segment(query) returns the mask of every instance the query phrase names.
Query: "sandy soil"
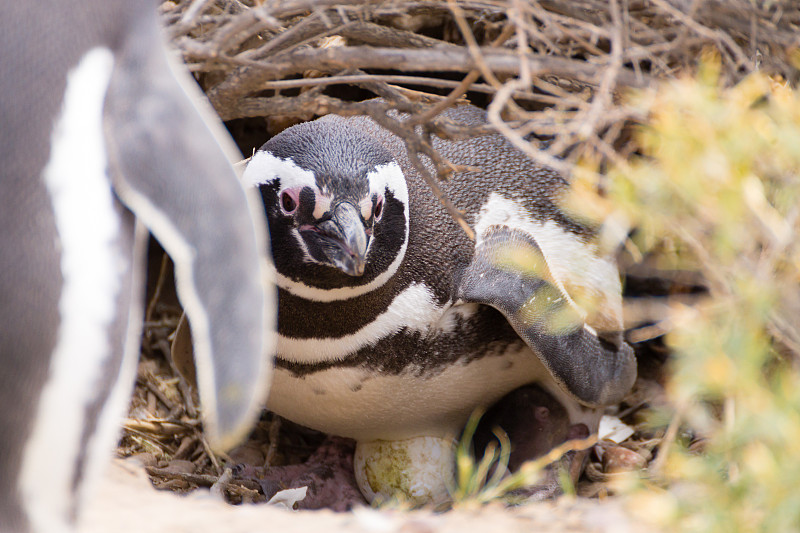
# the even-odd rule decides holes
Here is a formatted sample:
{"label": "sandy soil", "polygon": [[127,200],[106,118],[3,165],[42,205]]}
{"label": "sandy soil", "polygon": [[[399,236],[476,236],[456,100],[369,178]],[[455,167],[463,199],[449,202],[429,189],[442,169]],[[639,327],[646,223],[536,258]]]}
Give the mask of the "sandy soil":
{"label": "sandy soil", "polygon": [[364,507],[348,513],[335,513],[331,511],[307,511],[295,512],[264,505],[232,506],[214,499],[206,489],[182,497],[167,491],[155,491],[141,467],[136,461],[115,459],[110,465],[95,491],[96,495],[87,507],[79,529],[79,533],[170,533],[279,531],[283,533],[317,531],[359,533],[465,533],[491,531],[514,532],[597,532],[636,533],[647,530],[633,522],[618,499],[598,500],[562,498],[558,501],[537,503],[509,509],[497,504],[474,509],[460,509],[438,514],[428,511],[376,510]]}

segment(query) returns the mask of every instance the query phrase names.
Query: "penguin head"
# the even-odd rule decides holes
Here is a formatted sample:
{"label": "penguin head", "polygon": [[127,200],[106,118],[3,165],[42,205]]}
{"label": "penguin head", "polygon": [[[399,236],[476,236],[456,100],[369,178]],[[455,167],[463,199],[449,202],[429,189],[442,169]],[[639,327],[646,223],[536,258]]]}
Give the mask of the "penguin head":
{"label": "penguin head", "polygon": [[378,140],[339,117],[328,116],[316,121],[297,125],[272,138],[253,155],[243,175],[244,183],[259,187],[265,206],[280,284],[293,292],[304,289],[369,288],[382,283],[399,265],[408,240],[408,191],[402,171],[392,154]]}

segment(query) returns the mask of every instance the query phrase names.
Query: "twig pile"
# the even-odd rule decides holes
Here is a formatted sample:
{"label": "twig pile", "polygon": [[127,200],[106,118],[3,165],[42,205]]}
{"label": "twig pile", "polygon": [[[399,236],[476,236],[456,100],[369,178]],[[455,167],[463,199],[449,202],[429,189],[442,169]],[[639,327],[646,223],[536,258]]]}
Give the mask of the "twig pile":
{"label": "twig pile", "polygon": [[[758,68],[795,82],[800,31],[800,4],[793,0],[493,0],[349,1],[333,0],[256,1],[255,6],[236,0],[169,0],[161,6],[168,31],[223,120],[264,116],[272,133],[286,125],[286,116],[304,120],[331,112],[346,115],[367,114],[408,141],[409,147],[430,157],[440,178],[453,170],[434,153],[427,138],[431,133],[452,138],[483,133],[463,130],[438,115],[446,107],[464,96],[489,108],[490,128],[501,132],[535,160],[566,173],[580,157],[593,156],[615,159],[634,149],[625,137],[626,125],[642,120],[637,110],[618,99],[624,89],[647,87],[654,82],[696,68],[699,54],[713,50],[721,59],[723,83],[732,83]],[[404,125],[386,114],[391,108],[412,115]],[[379,95],[384,101],[366,100]]]}

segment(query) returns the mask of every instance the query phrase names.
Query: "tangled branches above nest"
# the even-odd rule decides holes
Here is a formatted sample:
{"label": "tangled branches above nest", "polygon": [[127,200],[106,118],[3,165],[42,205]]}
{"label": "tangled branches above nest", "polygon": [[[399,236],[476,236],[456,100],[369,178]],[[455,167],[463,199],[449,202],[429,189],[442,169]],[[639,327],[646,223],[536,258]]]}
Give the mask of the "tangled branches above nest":
{"label": "tangled branches above nest", "polygon": [[[488,105],[491,129],[502,133],[537,161],[565,172],[580,156],[593,155],[617,159],[631,149],[625,138],[626,124],[643,119],[618,97],[624,89],[648,87],[656,80],[694,69],[700,52],[714,49],[721,60],[723,82],[732,83],[758,68],[794,81],[797,72],[792,63],[800,45],[800,8],[794,0],[757,1],[747,0],[388,0],[376,1],[316,0],[264,1],[255,5],[237,0],[169,0],[161,6],[171,36],[223,120],[251,117],[296,117],[303,119],[332,112],[345,115],[367,114],[405,139],[414,150],[430,156],[440,177],[453,170],[430,149],[429,134],[456,137],[483,133],[463,130],[438,115],[444,108],[465,96]],[[403,124],[386,114],[391,107],[412,116]],[[383,101],[366,100],[377,94]]]}

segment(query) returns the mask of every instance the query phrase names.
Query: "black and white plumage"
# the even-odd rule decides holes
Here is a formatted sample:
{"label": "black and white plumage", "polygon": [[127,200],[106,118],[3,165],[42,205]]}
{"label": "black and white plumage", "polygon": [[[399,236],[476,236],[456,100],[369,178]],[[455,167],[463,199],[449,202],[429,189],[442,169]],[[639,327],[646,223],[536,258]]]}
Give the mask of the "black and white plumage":
{"label": "black and white plumage", "polygon": [[251,218],[246,196],[224,152],[234,146],[220,134],[221,124],[207,123],[189,97],[199,92],[184,72],[174,72],[158,29],[155,3],[118,1],[64,1],[8,2],[0,27],[0,95],[0,167],[0,365],[0,531],[67,531],[71,526],[93,478],[110,454],[133,384],[143,317],[144,257],[149,229],[175,259],[179,292],[193,325],[201,391],[211,441],[222,447],[241,437],[262,403],[269,380],[271,342],[270,300],[262,287],[264,254],[263,217]]}
{"label": "black and white plumage", "polygon": [[[597,252],[594,229],[569,216],[557,205],[568,184],[554,172],[535,165],[498,134],[456,142],[434,139],[434,146],[449,162],[470,168],[440,185],[446,196],[463,212],[477,236],[473,243],[446,212],[411,165],[402,141],[368,118],[328,116],[288,129],[270,140],[251,158],[242,180],[259,188],[266,207],[279,285],[279,334],[276,370],[268,407],[286,418],[325,432],[355,438],[360,443],[455,435],[476,407],[487,406],[517,387],[536,382],[565,405],[571,423],[597,429],[601,406],[618,402],[633,384],[637,369],[631,348],[622,341],[620,279],[613,261]],[[460,106],[446,112],[447,117],[468,126],[486,123],[484,112],[472,106]]]}

